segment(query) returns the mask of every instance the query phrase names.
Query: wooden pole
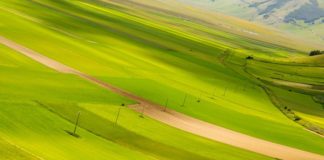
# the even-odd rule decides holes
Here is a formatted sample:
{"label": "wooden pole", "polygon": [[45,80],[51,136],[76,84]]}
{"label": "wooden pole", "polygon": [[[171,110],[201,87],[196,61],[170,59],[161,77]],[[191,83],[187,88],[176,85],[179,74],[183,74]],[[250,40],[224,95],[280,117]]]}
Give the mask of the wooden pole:
{"label": "wooden pole", "polygon": [[197,100],[198,103],[200,103],[202,96],[203,93],[201,92]]}
{"label": "wooden pole", "polygon": [[118,110],[117,115],[116,117],[114,126],[117,126],[118,121],[121,109],[122,109],[122,106],[120,106]]}
{"label": "wooden pole", "polygon": [[143,118],[144,118],[144,114],[145,106],[143,104],[142,111],[140,117]]}
{"label": "wooden pole", "polygon": [[226,96],[227,88],[227,86],[224,91],[223,96]]}
{"label": "wooden pole", "polygon": [[76,135],[76,132],[79,121],[79,119],[81,112],[79,111],[77,115],[77,117],[74,129],[73,134]]}
{"label": "wooden pole", "polygon": [[166,112],[168,104],[169,98],[167,98],[165,103],[164,112]]}
{"label": "wooden pole", "polygon": [[187,99],[187,95],[186,93],[183,101],[183,102],[181,106],[185,106],[185,104]]}

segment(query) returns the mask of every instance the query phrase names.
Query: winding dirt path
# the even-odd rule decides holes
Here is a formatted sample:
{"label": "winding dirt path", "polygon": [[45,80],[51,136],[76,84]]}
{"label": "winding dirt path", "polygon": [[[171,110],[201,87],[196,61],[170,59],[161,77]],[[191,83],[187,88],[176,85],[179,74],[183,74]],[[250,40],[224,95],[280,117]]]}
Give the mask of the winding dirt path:
{"label": "winding dirt path", "polygon": [[264,155],[285,160],[324,160],[324,156],[317,154],[304,151],[290,147],[274,143],[253,137],[218,126],[196,119],[172,110],[163,111],[164,107],[153,103],[147,100],[95,78],[63,64],[40,54],[32,50],[18,44],[1,36],[0,37],[0,43],[42,64],[59,72],[73,74],[82,78],[92,83],[129,98],[138,102],[140,104],[129,106],[139,112],[144,111],[145,115],[174,127],[200,136],[217,141]]}

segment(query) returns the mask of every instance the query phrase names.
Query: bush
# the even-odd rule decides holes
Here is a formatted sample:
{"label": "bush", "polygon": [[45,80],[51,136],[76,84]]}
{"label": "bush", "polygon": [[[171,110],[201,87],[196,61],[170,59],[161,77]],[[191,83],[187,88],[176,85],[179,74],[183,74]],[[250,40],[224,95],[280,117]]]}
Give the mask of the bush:
{"label": "bush", "polygon": [[302,119],[298,116],[295,116],[294,119],[294,121],[300,121]]}
{"label": "bush", "polygon": [[255,58],[253,56],[249,56],[245,58],[248,60],[253,60]]}
{"label": "bush", "polygon": [[309,55],[309,56],[313,56],[320,55],[324,54],[324,51],[316,50],[314,50],[310,52]]}

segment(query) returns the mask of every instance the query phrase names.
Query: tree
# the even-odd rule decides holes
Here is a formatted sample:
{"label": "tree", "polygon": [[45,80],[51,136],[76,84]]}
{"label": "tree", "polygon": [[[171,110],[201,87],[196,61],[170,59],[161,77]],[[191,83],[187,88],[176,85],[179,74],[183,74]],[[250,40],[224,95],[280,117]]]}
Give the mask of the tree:
{"label": "tree", "polygon": [[320,55],[324,54],[324,51],[316,50],[314,50],[310,52],[309,55],[309,56],[313,56]]}
{"label": "tree", "polygon": [[245,58],[248,60],[253,60],[255,58],[253,56],[249,56]]}

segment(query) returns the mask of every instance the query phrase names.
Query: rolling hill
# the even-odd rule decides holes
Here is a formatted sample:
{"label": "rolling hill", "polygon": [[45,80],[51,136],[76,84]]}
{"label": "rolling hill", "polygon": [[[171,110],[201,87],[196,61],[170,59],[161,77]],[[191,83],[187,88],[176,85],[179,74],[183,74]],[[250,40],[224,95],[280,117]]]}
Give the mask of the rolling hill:
{"label": "rolling hill", "polygon": [[307,38],[315,42],[323,44],[324,40],[324,34],[323,30],[324,24],[324,0],[204,0],[200,1],[192,0],[179,0],[180,2],[200,7],[211,11],[215,11],[245,19],[250,21],[262,23],[273,27],[278,28],[292,34],[298,35],[301,37]]}
{"label": "rolling hill", "polygon": [[[83,160],[94,159],[150,159],[173,160],[188,159],[197,160],[226,159],[236,160],[277,159],[323,159],[324,139],[323,99],[324,73],[324,56],[308,57],[307,52],[314,48],[323,49],[322,45],[290,35],[272,28],[169,0],[162,1],[148,0],[87,0],[77,1],[55,0],[6,0],[0,2],[0,81],[0,159],[68,159]],[[75,126],[77,113],[81,113],[76,135],[71,134]],[[271,150],[268,146],[280,146]],[[260,147],[252,143],[264,145]]]}

